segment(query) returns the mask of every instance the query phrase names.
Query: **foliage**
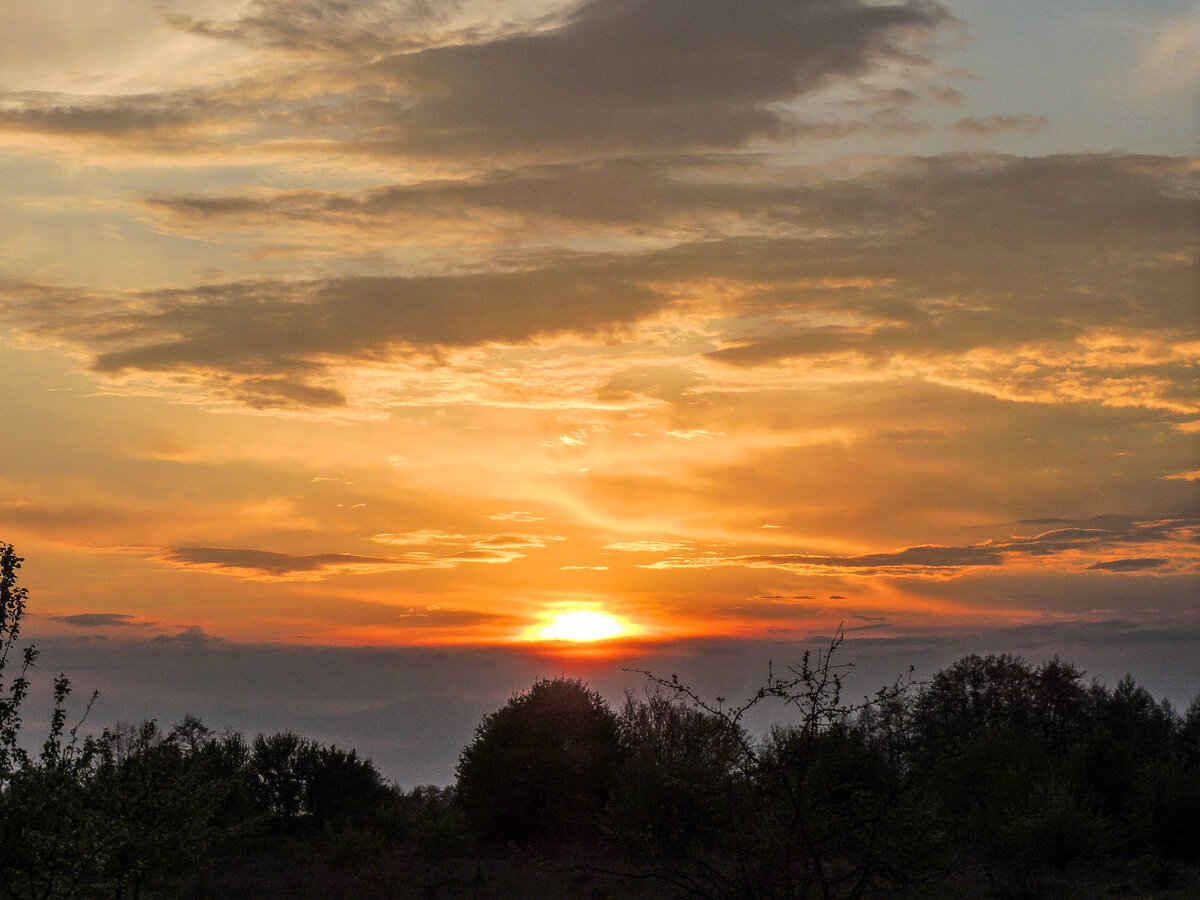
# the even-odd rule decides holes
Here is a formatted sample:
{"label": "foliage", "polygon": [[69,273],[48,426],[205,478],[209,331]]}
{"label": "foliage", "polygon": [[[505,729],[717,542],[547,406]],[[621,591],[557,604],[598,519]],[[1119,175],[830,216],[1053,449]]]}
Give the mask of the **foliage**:
{"label": "foliage", "polygon": [[285,830],[318,830],[328,827],[339,827],[368,821],[380,806],[388,802],[391,794],[373,764],[359,757],[355,751],[323,746],[289,731],[270,735],[258,735],[253,742],[247,764],[251,793],[258,807],[276,827]]}
{"label": "foliage", "polygon": [[1035,733],[1056,750],[1066,747],[1076,735],[1086,695],[1080,683],[1081,673],[1073,666],[1056,658],[1040,667],[1032,667],[1019,657],[1006,654],[982,656],[972,654],[937,673],[920,694],[915,705],[915,728],[919,743],[931,749],[950,747],[986,730],[1019,733]]}
{"label": "foliage", "polygon": [[[877,714],[869,727],[854,727],[851,721],[868,711],[890,709],[906,695],[911,686],[898,683],[857,704],[842,701],[842,679],[846,666],[832,661],[842,638],[840,629],[825,652],[807,653],[781,677],[770,667],[765,681],[748,700],[734,706],[707,701],[676,677],[664,679],[645,673],[657,686],[690,703],[695,713],[721,726],[726,741],[736,744],[735,766],[728,775],[723,826],[711,852],[695,848],[683,859],[655,863],[651,873],[690,895],[708,897],[801,898],[811,896],[857,898],[883,886],[897,888],[922,876],[930,841],[929,820],[916,796],[912,774],[891,765],[897,733],[882,725],[886,717]],[[778,702],[791,717],[762,740],[755,740],[741,725],[747,714],[764,702]]]}
{"label": "foliage", "polygon": [[189,870],[220,837],[216,816],[230,785],[205,767],[199,752],[182,743],[178,730],[164,736],[152,720],[137,726],[106,730],[100,739],[97,759],[88,779],[87,805],[92,815],[103,824],[103,838],[94,881],[116,896],[137,897],[169,874]]}
{"label": "foliage", "polygon": [[24,559],[16,556],[13,546],[0,543],[0,785],[8,780],[14,771],[28,763],[28,754],[19,744],[20,720],[20,708],[28,690],[28,672],[38,656],[36,649],[30,646],[23,649],[20,673],[5,687],[4,674],[20,633],[20,625],[26,606],[27,590],[17,585],[17,573]]}
{"label": "foliage", "polygon": [[528,691],[514,696],[505,706],[483,718],[470,744],[462,751],[457,768],[457,798],[469,821],[486,839],[524,843],[537,839],[587,835],[595,832],[609,796],[617,766],[619,744],[617,719],[602,698],[576,679],[541,679]]}
{"label": "foliage", "polygon": [[614,831],[634,847],[653,854],[679,855],[695,847],[710,848],[725,824],[728,805],[738,774],[746,769],[745,735],[721,717],[682,703],[658,690],[640,702],[629,696],[617,719],[621,760],[609,806]]}

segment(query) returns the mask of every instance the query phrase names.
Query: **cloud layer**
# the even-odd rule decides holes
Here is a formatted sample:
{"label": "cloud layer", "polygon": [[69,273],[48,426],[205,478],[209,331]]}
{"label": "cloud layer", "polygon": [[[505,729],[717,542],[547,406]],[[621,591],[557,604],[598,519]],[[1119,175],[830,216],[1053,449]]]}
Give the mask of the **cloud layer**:
{"label": "cloud layer", "polygon": [[[680,555],[641,565],[648,569],[740,567],[777,569],[797,574],[832,576],[951,577],[971,568],[985,567],[1042,565],[1056,568],[1075,567],[1118,573],[1136,573],[1170,568],[1176,572],[1200,573],[1200,554],[1195,550],[1200,536],[1200,520],[1134,521],[1124,517],[1111,516],[1073,527],[1061,527],[1030,536],[993,540],[967,546],[914,546],[887,553],[842,556],[790,553],[726,556],[711,552]],[[1172,554],[1169,558],[1129,557],[1122,555],[1151,544]],[[1093,562],[1096,556],[1111,557]]]}
{"label": "cloud layer", "polygon": [[125,142],[160,152],[192,152],[292,140],[314,150],[322,141],[344,152],[443,159],[511,154],[526,156],[739,147],[753,140],[784,138],[798,129],[795,117],[779,106],[837,80],[868,73],[890,64],[918,65],[913,46],[953,22],[944,8],[930,0],[914,0],[882,5],[853,0],[803,0],[746,4],[728,0],[592,0],[521,26],[435,34],[429,24],[441,18],[434,3],[394,7],[365,2],[331,4],[255,2],[240,19],[217,21],[170,16],[171,24],[192,34],[286,51],[270,68],[229,81],[159,94],[89,97],[23,92],[0,94],[0,132]]}
{"label": "cloud layer", "polygon": [[[93,370],[101,374],[162,373],[192,377],[253,406],[339,406],[347,401],[335,370],[419,354],[434,360],[446,350],[637,335],[639,327],[668,316],[697,333],[706,359],[737,368],[800,361],[817,367],[853,364],[865,372],[902,362],[936,380],[1016,399],[1077,399],[1191,412],[1193,229],[1200,189],[1193,166],[1177,160],[1142,157],[1057,157],[1033,160],[988,156],[956,156],[910,161],[845,178],[717,166],[701,181],[690,168],[644,162],[523,170],[468,181],[376,190],[361,197],[308,194],[262,199],[156,199],[155,206],[190,219],[252,221],[269,232],[275,220],[345,227],[355,232],[366,226],[395,240],[422,221],[440,220],[447,229],[465,216],[515,215],[531,229],[600,228],[628,232],[690,220],[720,223],[662,249],[610,252],[547,249],[536,256],[493,260],[493,270],[423,275],[364,275],[306,280],[246,280],[107,296],[12,282],[4,289],[6,318],[17,329],[73,344],[91,356]],[[628,178],[638,200],[618,207],[609,202]]]}

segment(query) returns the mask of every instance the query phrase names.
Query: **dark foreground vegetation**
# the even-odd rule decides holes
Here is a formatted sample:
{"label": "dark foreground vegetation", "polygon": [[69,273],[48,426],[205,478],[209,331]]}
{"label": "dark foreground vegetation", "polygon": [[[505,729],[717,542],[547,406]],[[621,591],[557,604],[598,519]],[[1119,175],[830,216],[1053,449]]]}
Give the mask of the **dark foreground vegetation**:
{"label": "dark foreground vegetation", "polygon": [[[84,738],[66,727],[67,680],[56,680],[56,706],[39,753],[22,750],[20,710],[36,651],[16,646],[26,596],[15,580],[20,559],[0,543],[0,898],[579,898],[1132,897],[1200,897],[1200,697],[1181,715],[1126,677],[1115,688],[1083,683],[1082,672],[1056,659],[1036,667],[1014,656],[968,656],[921,685],[899,683],[857,703],[844,702],[832,647],[768,677],[744,704],[708,700],[677,681],[648,677],[648,690],[615,711],[579,680],[541,680],[483,720],[460,757],[455,787],[402,790],[385,782],[368,759],[287,732],[254,737],[213,732],[191,716],[165,731],[151,721]],[[778,703],[779,723],[765,735],[751,735],[741,724],[750,709]]]}

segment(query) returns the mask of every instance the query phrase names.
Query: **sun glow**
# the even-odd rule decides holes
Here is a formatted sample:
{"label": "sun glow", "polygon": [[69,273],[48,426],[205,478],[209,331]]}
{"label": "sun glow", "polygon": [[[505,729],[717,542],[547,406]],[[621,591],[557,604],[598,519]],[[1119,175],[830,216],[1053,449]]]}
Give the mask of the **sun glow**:
{"label": "sun glow", "polygon": [[537,631],[537,638],[543,640],[558,640],[578,642],[587,642],[603,640],[626,633],[627,629],[616,618],[599,612],[588,610],[573,610],[556,614],[551,622]]}

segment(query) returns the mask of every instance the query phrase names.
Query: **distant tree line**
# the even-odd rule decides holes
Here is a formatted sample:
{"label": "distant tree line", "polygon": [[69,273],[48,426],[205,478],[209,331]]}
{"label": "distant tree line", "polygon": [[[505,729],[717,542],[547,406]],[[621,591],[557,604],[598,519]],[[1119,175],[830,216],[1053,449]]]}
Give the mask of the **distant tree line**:
{"label": "distant tree line", "polygon": [[[1081,671],[1057,658],[1037,667],[1011,655],[966,656],[922,685],[897,683],[858,703],[843,703],[836,637],[828,650],[768,679],[740,706],[708,701],[675,679],[650,678],[656,689],[643,699],[630,697],[617,713],[578,680],[541,681],[484,720],[459,761],[456,799],[471,826],[487,840],[528,842],[607,837],[627,851],[626,867],[675,889],[680,896],[746,898],[920,896],[954,873],[970,872],[986,881],[991,896],[1026,897],[1069,894],[1077,875],[1114,861],[1141,861],[1165,884],[1177,867],[1200,863],[1200,697],[1181,715],[1126,676],[1115,688],[1083,683]],[[785,720],[757,738],[741,724],[750,709],[775,701]]]}
{"label": "distant tree line", "polygon": [[[1011,655],[967,656],[923,683],[899,682],[855,703],[844,700],[837,636],[828,649],[768,675],[756,692],[740,703],[705,698],[680,681],[647,674],[647,690],[615,710],[578,679],[542,679],[483,719],[459,757],[456,785],[403,790],[386,782],[369,759],[289,732],[254,737],[212,731],[191,715],[165,731],[152,722],[116,727],[85,738],[67,726],[68,682],[56,679],[54,709],[39,753],[25,750],[20,713],[37,650],[17,645],[27,594],[16,582],[21,559],[0,543],[0,898],[257,897],[261,896],[698,898],[1027,897],[1086,895],[1099,873],[1126,896],[1186,896],[1200,881],[1200,696],[1181,714],[1127,677],[1110,690],[1058,658],[1037,666]],[[758,735],[743,725],[751,710],[778,703],[779,724]]]}

